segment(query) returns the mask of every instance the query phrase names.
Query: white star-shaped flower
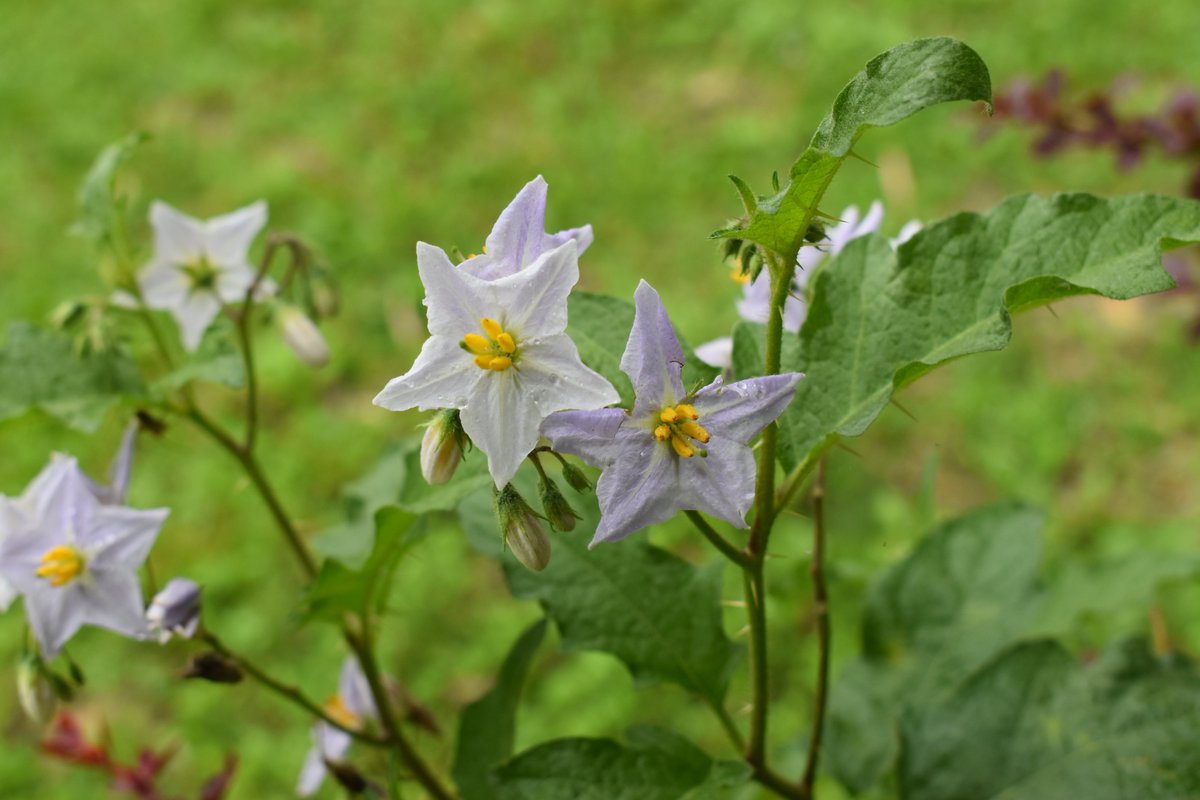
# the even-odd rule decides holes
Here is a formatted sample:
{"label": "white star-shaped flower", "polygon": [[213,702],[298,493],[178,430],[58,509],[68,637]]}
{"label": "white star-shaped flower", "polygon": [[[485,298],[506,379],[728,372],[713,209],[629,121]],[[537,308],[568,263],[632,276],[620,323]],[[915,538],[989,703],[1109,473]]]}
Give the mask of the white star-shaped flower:
{"label": "white star-shaped flower", "polygon": [[578,279],[577,245],[570,239],[513,274],[487,281],[453,265],[442,249],[421,242],[417,247],[418,268],[425,290],[430,335],[409,372],[390,381],[373,402],[389,410],[458,408],[465,433],[485,455],[497,488],[503,488],[537,444],[539,424],[553,412],[570,409],[596,409],[619,401],[618,393],[605,378],[583,365],[573,341],[565,334],[567,322],[567,296]]}
{"label": "white star-shaped flower", "polygon": [[7,533],[0,542],[0,578],[23,597],[28,619],[46,657],[54,657],[83,624],[98,625],[135,638],[146,637],[143,600],[136,570],[143,564],[168,513],[168,509],[137,510],[120,505],[105,504],[96,496],[95,485],[83,474],[74,458],[56,455],[19,499],[0,502],[0,524]]}
{"label": "white star-shaped flower", "polygon": [[[147,307],[171,312],[178,322],[185,348],[190,351],[196,349],[204,333],[225,304],[241,303],[252,285],[256,274],[248,259],[249,247],[267,222],[267,204],[260,201],[231,213],[202,221],[185,214],[160,201],[151,203],[150,218],[154,233],[155,254],[138,280]],[[274,284],[265,278],[257,289],[257,296],[264,297],[274,293]]]}

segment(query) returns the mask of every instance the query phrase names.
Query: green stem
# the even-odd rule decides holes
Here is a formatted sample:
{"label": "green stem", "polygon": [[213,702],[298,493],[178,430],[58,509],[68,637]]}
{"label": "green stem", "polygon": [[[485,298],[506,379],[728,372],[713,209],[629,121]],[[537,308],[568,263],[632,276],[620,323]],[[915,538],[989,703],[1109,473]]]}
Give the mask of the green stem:
{"label": "green stem", "polygon": [[752,704],[750,734],[745,753],[745,759],[756,768],[765,766],[765,748],[768,718],[768,679],[765,600],[763,593],[763,563],[759,560],[744,569],[744,592],[749,621],[752,694]]}
{"label": "green stem", "polygon": [[813,549],[810,566],[810,571],[813,587],[815,620],[818,648],[818,666],[812,726],[805,770],[800,785],[804,798],[812,798],[820,749],[822,742],[827,701],[831,634],[829,616],[828,597],[823,568],[825,540],[824,521],[825,468],[823,459],[819,461],[812,497],[813,519]]}
{"label": "green stem", "polygon": [[684,512],[700,533],[706,537],[724,556],[739,567],[745,568],[751,563],[745,551],[739,549],[722,536],[698,511],[688,510]]}
{"label": "green stem", "polygon": [[831,435],[823,442],[812,450],[803,462],[788,474],[777,492],[774,507],[774,516],[777,517],[779,513],[787,508],[794,496],[807,478],[821,461],[824,455],[838,440],[837,435]]}
{"label": "green stem", "polygon": [[282,698],[306,711],[311,715],[365,743],[375,746],[387,747],[393,744],[391,740],[359,729],[347,726],[333,717],[320,705],[308,697],[296,686],[284,683],[264,671],[246,657],[231,650],[214,634],[204,629],[200,634],[200,638],[218,653],[234,663],[246,674]]}

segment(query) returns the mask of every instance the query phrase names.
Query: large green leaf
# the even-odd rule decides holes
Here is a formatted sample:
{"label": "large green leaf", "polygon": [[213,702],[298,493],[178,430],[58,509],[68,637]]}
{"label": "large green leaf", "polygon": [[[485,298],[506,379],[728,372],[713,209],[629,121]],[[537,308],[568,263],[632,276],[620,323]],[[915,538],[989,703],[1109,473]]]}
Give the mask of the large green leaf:
{"label": "large green leaf", "polygon": [[823,120],[807,149],[792,166],[789,181],[777,194],[758,198],[746,226],[714,234],[755,241],[781,254],[787,261],[794,260],[826,189],[858,139],[868,128],[892,125],[929,106],[954,100],[991,100],[990,78],[985,64],[973,50],[961,42],[945,37],[918,40],[899,45],[874,58],[839,94],[829,115]]}
{"label": "large green leaf", "polygon": [[465,708],[461,714],[453,774],[463,800],[495,800],[496,794],[490,779],[491,770],[511,757],[514,745],[516,716],[521,692],[534,655],[544,639],[547,620],[541,619],[521,635],[504,661],[494,686],[488,693]]}
{"label": "large green leaf", "polygon": [[202,381],[220,383],[239,390],[245,383],[245,371],[243,358],[234,340],[234,325],[229,319],[222,317],[217,319],[205,334],[195,352],[189,353],[178,367],[154,381],[156,388],[169,391],[180,388],[193,381]]}
{"label": "large green leaf", "polygon": [[1108,199],[1080,194],[1045,197],[1026,195],[1009,198],[986,214],[960,213],[925,229],[894,253],[881,236],[856,239],[815,274],[807,318],[784,368],[806,373],[787,412],[781,417],[780,454],[785,466],[793,467],[834,435],[857,436],[875,419],[894,391],[947,360],[968,354],[1003,348],[1010,339],[1013,313],[1071,295],[1092,294],[1125,299],[1170,288],[1174,283],[1160,265],[1162,248],[1200,240],[1200,202],[1146,195]]}
{"label": "large green leaf", "polygon": [[551,741],[524,752],[495,772],[498,800],[676,800],[709,780],[714,768],[714,761],[692,744],[665,730],[638,728],[630,731],[628,747],[606,739],[569,738]]}
{"label": "large green leaf", "polygon": [[[583,362],[611,382],[620,395],[622,406],[632,406],[633,389],[628,377],[619,368],[634,320],[634,305],[629,301],[606,295],[577,291],[568,298],[569,318],[568,334],[576,344]],[[705,385],[715,379],[716,371],[695,357],[685,340],[679,337],[685,356],[683,379],[685,387],[690,388],[697,384]]]}
{"label": "large green leaf", "polygon": [[1200,569],[1200,557],[1144,553],[1121,555],[1095,564],[1091,580],[1073,570],[1060,574],[1047,586],[1040,576],[1041,514],[1017,504],[1001,502],[944,524],[920,541],[911,554],[876,578],[867,591],[864,610],[862,656],[846,664],[833,683],[823,764],[849,788],[860,793],[873,785],[893,766],[901,749],[899,719],[917,709],[939,703],[1009,646],[1034,637],[1069,633],[1082,615],[1095,611],[1113,613],[1113,599],[1131,604],[1125,611],[1139,617],[1150,604],[1153,587],[1165,580],[1193,577]]}
{"label": "large green leaf", "polygon": [[120,349],[81,354],[76,351],[72,337],[65,333],[40,329],[26,323],[14,323],[9,326],[0,357],[0,420],[17,416],[33,409],[39,409],[82,431],[95,432],[107,410],[122,398],[145,399],[145,389],[135,363]]}
{"label": "large green leaf", "polygon": [[1087,669],[1058,645],[1046,641],[1017,644],[940,701],[912,711],[904,720],[900,783],[902,796],[914,800],[1058,800],[1075,797],[1090,800],[1167,800],[1200,796],[1200,761],[1195,732],[1200,726],[1200,677],[1191,665],[1154,656],[1140,641],[1127,641],[1114,647]]}
{"label": "large green leaf", "polygon": [[508,554],[500,554],[500,534],[491,509],[491,491],[472,497],[460,507],[460,517],[475,548],[501,559],[513,596],[538,600],[559,628],[564,650],[601,650],[621,658],[639,684],[663,680],[673,682],[717,705],[721,702],[741,649],[724,634],[720,602],[722,561],[699,568],[647,542],[641,535],[590,550],[587,546],[599,516],[594,503],[573,502],[583,517],[570,534],[553,534],[553,549],[549,566],[539,574],[529,571]]}

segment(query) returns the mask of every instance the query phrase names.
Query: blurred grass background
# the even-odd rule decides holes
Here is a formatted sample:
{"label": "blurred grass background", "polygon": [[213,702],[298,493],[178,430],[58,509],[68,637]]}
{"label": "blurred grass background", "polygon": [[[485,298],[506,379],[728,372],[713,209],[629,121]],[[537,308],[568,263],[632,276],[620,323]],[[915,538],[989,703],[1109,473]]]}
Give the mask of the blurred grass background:
{"label": "blurred grass background", "polygon": [[[305,369],[264,330],[264,457],[290,509],[312,533],[339,519],[339,486],[365,470],[388,444],[411,435],[418,416],[383,413],[369,401],[387,379],[407,369],[422,340],[413,245],[418,239],[475,250],[512,194],[538,172],[550,182],[549,230],[592,222],[597,240],[583,261],[581,286],[629,297],[641,276],[656,284],[681,331],[694,343],[727,331],[737,291],[705,236],[739,208],[725,176],[734,171],[761,189],[798,154],[841,86],[873,55],[908,38],[949,33],[978,49],[998,86],[1060,65],[1079,87],[1100,87],[1127,71],[1141,79],[1131,101],[1151,109],[1176,85],[1200,85],[1192,0],[1167,0],[1148,12],[1134,4],[1055,0],[846,3],[618,2],[210,2],[36,3],[14,0],[0,29],[0,320],[43,319],[59,300],[101,291],[88,245],[68,235],[77,183],[100,148],[133,129],[152,133],[122,183],[143,205],[156,196],[201,217],[221,213],[262,197],[271,203],[272,228],[296,231],[315,243],[341,280],[344,313],[325,328],[335,359],[320,373]],[[1019,319],[1008,350],[955,363],[914,385],[901,399],[916,421],[890,409],[868,434],[832,456],[830,504],[837,656],[856,651],[857,606],[867,575],[900,556],[928,524],[993,497],[1017,497],[1048,509],[1050,566],[1139,549],[1194,548],[1200,519],[1199,356],[1187,332],[1198,300],[1181,294],[1118,305],[1078,299]],[[226,638],[322,698],[333,690],[341,655],[332,630],[292,624],[301,581],[258,500],[227,459],[188,428],[174,427],[141,450],[131,502],[174,509],[153,559],[160,578],[183,573],[205,583],[209,623]],[[234,798],[287,797],[308,744],[307,721],[260,690],[178,683],[186,647],[141,645],[87,630],[70,647],[90,678],[78,708],[91,723],[106,720],[119,752],[131,757],[137,744],[183,744],[167,781],[189,794],[230,749],[242,757]],[[1072,153],[1051,162],[1030,159],[1026,134],[1008,127],[981,141],[979,111],[962,106],[935,110],[866,138],[859,150],[880,169],[851,161],[832,188],[828,209],[884,198],[888,234],[912,216],[928,220],[963,208],[981,210],[1016,191],[1179,192],[1184,172],[1160,160],[1119,175],[1105,153]],[[483,692],[509,644],[538,609],[508,598],[496,565],[473,555],[449,523],[401,566],[385,641],[387,665],[451,727],[444,739],[420,741],[436,759],[452,752],[454,712]],[[553,655],[548,647],[539,662],[520,721],[519,745],[561,735],[618,735],[629,723],[670,723],[721,756],[731,755],[716,725],[679,690],[638,691],[620,665],[604,655]],[[797,517],[775,539],[773,642],[780,704],[772,733],[785,771],[796,772],[811,677],[805,578],[808,523]],[[0,798],[103,797],[103,779],[40,759],[12,691],[0,688]],[[123,423],[114,417],[97,438],[84,437],[38,416],[0,424],[0,492],[16,495],[55,449],[76,454],[93,474],[102,475]],[[1158,596],[1179,647],[1195,646],[1200,594],[1181,584]],[[17,609],[0,621],[0,687],[12,686],[23,627]],[[1145,608],[1082,627],[1078,644],[1101,644],[1113,631],[1144,628]],[[657,534],[697,558],[706,555],[683,529]],[[729,702],[736,710],[748,694],[738,681]]]}

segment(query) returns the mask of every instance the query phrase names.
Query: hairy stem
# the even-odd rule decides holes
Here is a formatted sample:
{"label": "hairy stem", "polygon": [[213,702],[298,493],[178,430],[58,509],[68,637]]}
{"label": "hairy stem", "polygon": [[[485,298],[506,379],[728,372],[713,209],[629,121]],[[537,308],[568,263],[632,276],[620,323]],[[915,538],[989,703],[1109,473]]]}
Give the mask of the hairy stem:
{"label": "hairy stem", "polygon": [[738,566],[744,568],[750,563],[746,552],[738,548],[722,536],[698,511],[688,510],[684,512],[700,533],[723,555],[729,560]]}
{"label": "hairy stem", "polygon": [[800,785],[805,798],[812,798],[820,749],[822,742],[828,691],[828,678],[830,654],[830,625],[828,599],[823,567],[825,539],[824,520],[825,467],[823,458],[817,466],[817,472],[812,494],[813,514],[813,547],[810,566],[810,572],[813,585],[815,625],[817,634],[818,654],[818,664],[811,735],[805,769]]}
{"label": "hairy stem", "polygon": [[244,656],[231,650],[212,632],[204,630],[200,634],[200,638],[218,653],[234,663],[246,674],[282,698],[306,711],[327,724],[345,732],[358,740],[374,746],[388,747],[392,744],[391,740],[365,731],[347,726],[333,717],[320,705],[307,696],[296,686],[284,683],[270,675]]}

